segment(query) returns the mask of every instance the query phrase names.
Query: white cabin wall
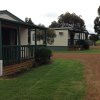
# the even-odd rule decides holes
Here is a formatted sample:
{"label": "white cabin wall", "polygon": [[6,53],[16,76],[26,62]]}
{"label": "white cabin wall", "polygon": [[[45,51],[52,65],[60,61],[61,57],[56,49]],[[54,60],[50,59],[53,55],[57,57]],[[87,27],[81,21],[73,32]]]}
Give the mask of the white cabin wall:
{"label": "white cabin wall", "polygon": [[21,26],[20,31],[20,37],[21,45],[28,45],[28,28],[22,28]]}
{"label": "white cabin wall", "polygon": [[[49,46],[68,46],[68,30],[54,30],[56,34],[56,38],[54,38],[54,43],[50,45],[51,44],[46,44]],[[63,34],[64,35],[60,35],[59,32],[62,32]]]}

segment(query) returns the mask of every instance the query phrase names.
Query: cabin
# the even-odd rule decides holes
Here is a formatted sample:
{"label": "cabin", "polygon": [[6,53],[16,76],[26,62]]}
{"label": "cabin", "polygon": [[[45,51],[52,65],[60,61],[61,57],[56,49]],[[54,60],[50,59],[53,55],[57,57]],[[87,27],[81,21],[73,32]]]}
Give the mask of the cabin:
{"label": "cabin", "polygon": [[[17,72],[25,68],[28,68],[33,66],[33,63],[35,59],[35,52],[37,43],[36,38],[36,30],[39,29],[44,31],[45,33],[45,45],[46,43],[46,28],[41,27],[37,26],[32,23],[28,22],[28,19],[25,21],[22,20],[13,14],[6,10],[2,10],[1,12],[0,10],[0,76],[2,76],[12,74]],[[34,31],[35,44],[33,46],[31,43],[31,33]]]}
{"label": "cabin", "polygon": [[71,49],[76,47],[76,44],[77,40],[87,40],[88,38],[88,31],[86,30],[82,31],[73,29],[70,27],[61,27],[57,28],[50,28],[53,29],[56,35],[56,39],[55,37],[54,42],[53,44],[47,44],[47,46],[54,50],[66,50]]}

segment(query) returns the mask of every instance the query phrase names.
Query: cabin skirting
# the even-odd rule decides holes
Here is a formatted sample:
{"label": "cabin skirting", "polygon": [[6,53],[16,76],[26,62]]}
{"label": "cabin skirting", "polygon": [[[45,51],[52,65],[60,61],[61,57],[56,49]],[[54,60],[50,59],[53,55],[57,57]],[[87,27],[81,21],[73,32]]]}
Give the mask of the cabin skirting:
{"label": "cabin skirting", "polygon": [[3,76],[14,74],[23,70],[29,68],[33,67],[34,61],[34,59],[30,60],[27,61],[23,62],[22,62],[18,64],[11,65],[3,67]]}

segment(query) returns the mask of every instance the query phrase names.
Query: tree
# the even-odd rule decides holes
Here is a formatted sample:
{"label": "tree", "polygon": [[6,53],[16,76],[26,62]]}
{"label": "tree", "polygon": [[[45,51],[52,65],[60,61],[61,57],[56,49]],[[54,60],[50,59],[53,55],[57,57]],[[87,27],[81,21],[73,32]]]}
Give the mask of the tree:
{"label": "tree", "polygon": [[50,26],[50,28],[54,28],[58,27],[56,28],[65,27],[69,27],[73,30],[69,32],[71,32],[70,37],[71,41],[71,45],[75,44],[74,43],[74,37],[75,33],[74,35],[75,31],[78,32],[82,32],[86,30],[85,24],[83,19],[81,18],[79,17],[81,16],[79,16],[74,13],[70,14],[72,13],[66,12],[65,14],[62,14],[58,17],[58,21],[57,22],[55,21],[52,22]]}
{"label": "tree", "polygon": [[68,11],[67,13],[63,14],[60,15],[58,19],[58,23],[62,25],[61,26],[65,27],[69,27],[68,26],[73,28],[74,29],[84,30],[85,26],[84,24],[84,20],[82,20],[79,16],[74,13],[70,14]]}
{"label": "tree", "polygon": [[98,34],[100,34],[100,5],[97,11],[98,12],[98,16],[94,19],[94,31]]}
{"label": "tree", "polygon": [[55,21],[53,21],[49,27],[51,28],[55,28],[59,27],[59,24]]}
{"label": "tree", "polygon": [[[54,43],[54,39],[56,36],[55,32],[53,32],[55,31],[51,29],[47,29],[46,34],[46,38],[47,36],[46,40],[48,44],[50,44]],[[37,34],[37,39],[38,41],[42,40],[44,44],[44,37],[45,39],[44,35],[45,37],[45,32],[46,31],[37,29],[37,33],[36,36]],[[44,27],[46,27],[44,25],[40,24],[37,26]]]}
{"label": "tree", "polygon": [[54,43],[54,39],[56,36],[56,35],[53,29],[48,29],[47,32],[47,43],[49,44],[53,44]]}
{"label": "tree", "polygon": [[94,29],[96,33],[100,34],[100,24],[99,17],[96,17],[94,21]]}
{"label": "tree", "polygon": [[[44,45],[45,33],[45,31],[41,29],[37,29],[36,32],[37,41],[41,41],[42,39]],[[39,27],[45,28],[46,27],[42,24],[38,24]]]}
{"label": "tree", "polygon": [[78,30],[82,31],[85,30],[85,25],[84,20],[79,17],[81,16],[79,16],[74,13],[70,14],[72,13],[66,12],[65,14],[61,14],[58,18],[58,21],[57,22],[55,21],[52,22],[50,26],[51,27],[53,28],[58,27],[70,27],[74,29],[72,30]]}
{"label": "tree", "polygon": [[37,41],[45,40],[44,39],[45,32],[43,30],[37,29],[36,32]]}
{"label": "tree", "polygon": [[25,22],[31,24],[31,25],[35,25],[32,21],[32,19],[27,17],[25,18]]}
{"label": "tree", "polygon": [[89,38],[91,40],[92,40],[94,45],[96,45],[96,41],[99,40],[99,36],[95,34],[91,34]]}
{"label": "tree", "polygon": [[[47,38],[46,39],[47,43],[51,44],[54,43],[54,39],[56,36],[55,32],[53,32],[55,31],[51,29],[47,29],[47,33],[46,36]],[[41,41],[42,39],[44,45],[45,42],[44,39],[45,41],[45,31],[41,29],[37,29],[36,32],[37,41]],[[34,24],[31,19],[32,18],[26,18],[26,22],[30,24],[34,25]],[[45,28],[45,25],[41,24],[38,24],[39,27],[44,28]],[[53,24],[57,22],[55,21],[54,21]]]}
{"label": "tree", "polygon": [[100,7],[99,5],[98,11],[98,15],[100,15]]}

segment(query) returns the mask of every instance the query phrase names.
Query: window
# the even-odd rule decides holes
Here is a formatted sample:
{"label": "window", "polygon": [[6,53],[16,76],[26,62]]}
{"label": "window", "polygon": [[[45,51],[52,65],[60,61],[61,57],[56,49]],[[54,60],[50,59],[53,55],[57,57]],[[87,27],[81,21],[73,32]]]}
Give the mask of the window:
{"label": "window", "polygon": [[79,39],[79,35],[76,35],[76,39]]}
{"label": "window", "polygon": [[63,32],[59,32],[59,35],[62,36],[63,36]]}
{"label": "window", "polygon": [[32,40],[35,41],[35,34],[33,32],[32,36]]}

